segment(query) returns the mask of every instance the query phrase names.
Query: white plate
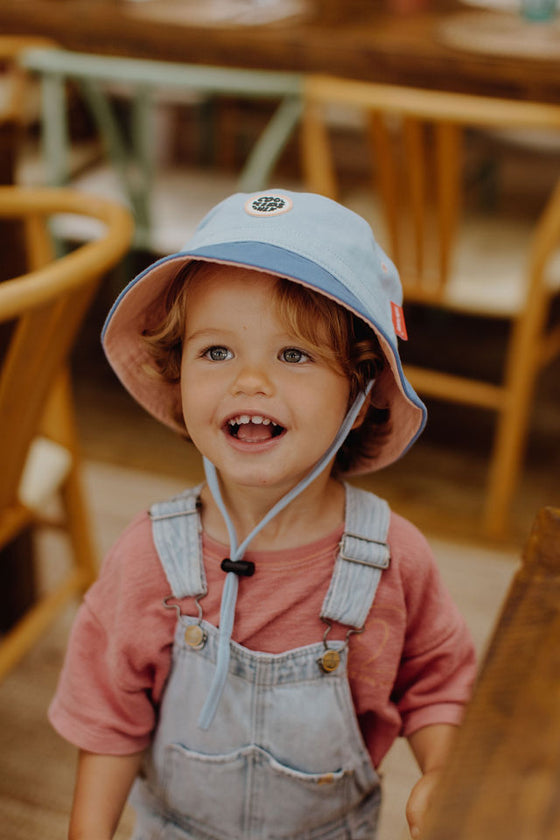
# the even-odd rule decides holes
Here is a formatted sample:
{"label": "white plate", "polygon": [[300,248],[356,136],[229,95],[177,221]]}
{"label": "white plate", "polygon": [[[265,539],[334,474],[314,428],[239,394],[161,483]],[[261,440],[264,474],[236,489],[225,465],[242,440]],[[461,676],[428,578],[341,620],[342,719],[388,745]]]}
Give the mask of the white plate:
{"label": "white plate", "polygon": [[306,0],[206,0],[202,2],[198,0],[149,0],[128,0],[128,12],[138,17],[147,18],[157,21],[196,26],[251,26],[269,24],[298,16],[307,10],[308,4]]}

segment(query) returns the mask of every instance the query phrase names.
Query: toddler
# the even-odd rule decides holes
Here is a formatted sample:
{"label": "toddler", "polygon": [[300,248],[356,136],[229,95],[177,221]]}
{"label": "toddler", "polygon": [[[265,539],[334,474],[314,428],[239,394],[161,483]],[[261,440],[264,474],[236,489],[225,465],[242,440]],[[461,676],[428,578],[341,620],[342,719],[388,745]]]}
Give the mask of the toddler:
{"label": "toddler", "polygon": [[425,408],[404,376],[396,336],[406,338],[398,274],[361,217],[322,196],[279,190],[256,195],[236,194],[207,214],[183,251],[155,262],[125,288],[109,313],[103,332],[104,352],[126,388],[150,413],[191,440],[203,456],[206,482],[137,516],[114,546],[77,616],[50,718],[57,730],[80,749],[70,833],[71,840],[110,840],[131,789],[136,815],[135,840],[374,840],[380,804],[379,765],[397,735],[406,736],[423,774],[410,795],[407,811],[412,836],[419,835],[426,808],[468,697],[475,669],[472,641],[439,576],[435,561],[422,535],[378,497],[345,482],[345,477],[379,469],[398,459],[418,437],[425,422]]}

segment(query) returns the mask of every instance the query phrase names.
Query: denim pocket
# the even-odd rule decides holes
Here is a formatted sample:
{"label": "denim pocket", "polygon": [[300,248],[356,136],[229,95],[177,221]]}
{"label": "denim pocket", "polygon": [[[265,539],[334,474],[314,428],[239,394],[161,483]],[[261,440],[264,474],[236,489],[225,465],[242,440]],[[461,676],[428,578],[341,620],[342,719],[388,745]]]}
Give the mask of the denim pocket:
{"label": "denim pocket", "polygon": [[303,771],[280,762],[265,750],[257,746],[249,746],[230,754],[222,755],[209,755],[197,752],[174,743],[166,748],[164,791],[167,806],[176,817],[179,824],[195,827],[212,835],[237,840],[250,830],[253,836],[281,838],[297,837],[300,832],[312,830],[343,816],[348,804],[348,782],[353,773],[342,769],[320,773]]}
{"label": "denim pocket", "polygon": [[316,830],[343,817],[347,809],[349,798],[349,787],[353,772],[342,769],[323,773],[304,772],[282,763],[265,753],[261,765],[263,806],[271,840],[300,837],[303,832]]}
{"label": "denim pocket", "polygon": [[190,750],[177,743],[166,747],[165,764],[164,791],[167,806],[178,816],[178,822],[197,825],[225,837],[240,838],[243,832],[244,795],[249,766],[250,757],[245,750],[225,755],[208,755]]}

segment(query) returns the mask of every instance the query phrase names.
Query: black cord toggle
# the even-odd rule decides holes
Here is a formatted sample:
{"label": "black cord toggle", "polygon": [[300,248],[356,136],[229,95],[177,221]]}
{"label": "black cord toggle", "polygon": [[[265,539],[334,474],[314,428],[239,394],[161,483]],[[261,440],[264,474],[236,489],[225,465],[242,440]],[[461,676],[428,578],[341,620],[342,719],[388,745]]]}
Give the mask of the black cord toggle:
{"label": "black cord toggle", "polygon": [[225,572],[232,572],[240,576],[251,577],[255,572],[255,565],[253,562],[245,560],[233,561],[229,558],[225,558],[221,563],[221,569]]}

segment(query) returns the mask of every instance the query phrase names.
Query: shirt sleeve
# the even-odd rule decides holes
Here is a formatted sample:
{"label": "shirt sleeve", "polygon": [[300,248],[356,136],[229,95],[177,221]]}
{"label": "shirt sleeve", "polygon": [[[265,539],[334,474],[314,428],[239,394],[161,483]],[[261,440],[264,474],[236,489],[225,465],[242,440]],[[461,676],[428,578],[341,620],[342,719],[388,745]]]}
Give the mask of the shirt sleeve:
{"label": "shirt sleeve", "polygon": [[469,699],[476,672],[476,659],[474,645],[468,628],[443,581],[432,552],[426,540],[414,527],[410,526],[414,533],[413,547],[405,545],[401,559],[404,594],[407,612],[407,624],[403,651],[392,698],[398,709],[402,722],[402,734],[407,736],[426,725],[446,723],[458,725],[461,721],[465,705]]}
{"label": "shirt sleeve", "polygon": [[124,755],[142,750],[148,745],[156,720],[156,710],[170,666],[175,612],[164,608],[162,602],[170,592],[152,540],[151,525],[147,514],[142,514],[127,529],[107,556],[98,579],[87,593],[75,620],[57,690],[49,710],[49,719],[58,733],[81,749],[102,754]]}

